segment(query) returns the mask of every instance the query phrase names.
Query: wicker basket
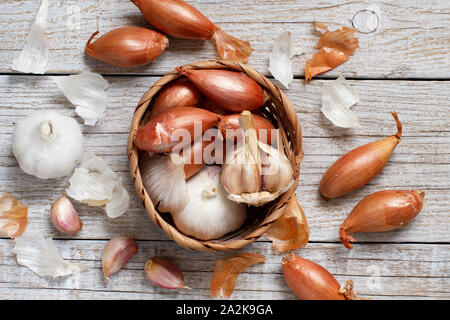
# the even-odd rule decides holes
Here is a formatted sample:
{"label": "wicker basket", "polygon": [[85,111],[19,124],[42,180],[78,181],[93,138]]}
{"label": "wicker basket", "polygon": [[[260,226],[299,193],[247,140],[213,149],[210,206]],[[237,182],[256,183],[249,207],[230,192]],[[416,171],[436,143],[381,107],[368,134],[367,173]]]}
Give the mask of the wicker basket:
{"label": "wicker basket", "polygon": [[243,72],[256,81],[270,93],[272,99],[262,108],[262,113],[278,126],[286,154],[294,170],[295,182],[291,188],[274,201],[264,206],[253,210],[252,219],[248,219],[241,229],[220,239],[204,241],[185,235],[176,228],[171,218],[170,214],[160,213],[156,211],[152,202],[143,185],[139,165],[140,152],[135,145],[134,141],[137,131],[148,119],[149,106],[154,96],[166,85],[180,77],[179,73],[175,70],[160,79],[143,95],[135,111],[130,130],[128,145],[128,155],[130,163],[130,170],[138,196],[141,200],[150,218],[161,228],[165,231],[168,236],[181,246],[194,250],[203,251],[229,251],[242,248],[253,242],[266,232],[275,221],[283,215],[285,206],[296,189],[298,184],[300,163],[303,157],[301,128],[292,104],[281,90],[259,72],[246,65],[230,61],[205,61],[184,66],[188,69],[225,69]]}

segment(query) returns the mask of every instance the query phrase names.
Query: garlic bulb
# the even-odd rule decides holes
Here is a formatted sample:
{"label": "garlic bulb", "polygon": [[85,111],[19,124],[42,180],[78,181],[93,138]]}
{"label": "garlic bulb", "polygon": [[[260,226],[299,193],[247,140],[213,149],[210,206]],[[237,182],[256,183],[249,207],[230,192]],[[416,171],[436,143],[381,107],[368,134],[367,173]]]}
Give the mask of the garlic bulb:
{"label": "garlic bulb", "polygon": [[42,0],[40,7],[30,31],[26,39],[26,43],[18,58],[13,62],[12,69],[22,72],[27,73],[44,74],[48,68],[49,53],[48,40],[46,33],[46,28],[48,12],[48,0]]}
{"label": "garlic bulb", "polygon": [[175,154],[168,156],[156,154],[150,156],[147,152],[142,158],[140,165],[143,183],[145,188],[155,207],[162,212],[179,212],[183,210],[188,202],[188,193],[185,179],[184,160]]}
{"label": "garlic bulb", "polygon": [[69,196],[74,199],[90,206],[104,206],[108,217],[112,218],[116,218],[122,215],[128,210],[130,199],[121,179],[108,165],[104,160],[90,153],[85,153],[82,160],[80,167],[76,169],[69,181],[70,185],[66,191]]}
{"label": "garlic bulb", "polygon": [[83,153],[83,137],[79,126],[73,118],[61,115],[54,111],[50,110],[41,110],[35,112],[16,125],[13,135],[12,149],[21,169],[26,173],[37,177],[41,179],[49,179],[60,178],[69,174],[82,157]]}
{"label": "garlic bulb", "polygon": [[294,184],[293,170],[289,161],[285,154],[268,145],[258,141],[255,128],[252,114],[245,110],[241,115],[240,122],[245,134],[245,138],[230,155],[228,155],[222,171],[222,182],[225,188],[229,193],[228,198],[233,201],[254,206],[260,206],[274,200],[281,194],[287,191]]}
{"label": "garlic bulb", "polygon": [[109,84],[100,74],[86,71],[85,71],[77,75],[52,77],[58,87],[70,101],[72,103],[76,106],[76,113],[85,120],[85,125],[94,126],[99,119],[105,117],[105,111],[108,105],[108,95],[105,90],[108,88]]}
{"label": "garlic bulb", "polygon": [[62,259],[52,241],[50,238],[46,238],[40,233],[28,231],[15,240],[15,246],[12,252],[16,253],[18,263],[27,267],[40,276],[52,276],[53,278],[67,276],[87,269],[87,266],[68,262]]}
{"label": "garlic bulb", "polygon": [[179,230],[186,234],[201,240],[207,240],[219,238],[224,235],[238,229],[242,226],[246,218],[246,206],[231,201],[227,199],[227,193],[220,181],[221,166],[209,166],[204,168],[187,182],[187,189],[189,201],[183,211],[171,213],[175,224]]}

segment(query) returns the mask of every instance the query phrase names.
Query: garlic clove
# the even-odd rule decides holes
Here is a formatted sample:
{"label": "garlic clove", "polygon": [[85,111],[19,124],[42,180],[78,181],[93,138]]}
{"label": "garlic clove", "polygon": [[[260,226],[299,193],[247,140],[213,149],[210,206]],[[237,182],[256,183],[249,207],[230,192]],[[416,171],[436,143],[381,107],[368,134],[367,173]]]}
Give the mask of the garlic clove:
{"label": "garlic clove", "polygon": [[138,246],[135,240],[131,238],[123,236],[115,236],[108,242],[104,248],[102,255],[102,265],[104,276],[108,278],[111,275],[117,272],[122,269],[125,264],[138,252]]}
{"label": "garlic clove", "polygon": [[155,284],[160,287],[168,289],[191,289],[185,285],[184,277],[182,273],[176,265],[166,259],[160,258],[152,258],[147,261],[145,265],[145,271],[148,278],[150,280]]}
{"label": "garlic clove", "polygon": [[50,211],[50,215],[52,223],[56,229],[65,234],[74,234],[81,230],[83,225],[79,217],[77,212],[74,208],[70,200],[63,194],[51,207]]}
{"label": "garlic clove", "polygon": [[28,223],[28,207],[20,203],[13,195],[9,194],[5,194],[0,197],[0,232],[3,233],[12,238],[16,238],[21,236],[25,231],[27,227]]}

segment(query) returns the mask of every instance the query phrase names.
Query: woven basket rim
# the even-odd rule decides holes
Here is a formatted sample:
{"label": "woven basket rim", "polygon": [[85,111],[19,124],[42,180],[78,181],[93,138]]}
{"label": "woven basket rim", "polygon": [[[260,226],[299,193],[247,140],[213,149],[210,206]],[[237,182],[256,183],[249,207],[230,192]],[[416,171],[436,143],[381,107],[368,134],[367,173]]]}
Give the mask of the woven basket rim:
{"label": "woven basket rim", "polygon": [[[272,210],[256,228],[242,238],[223,241],[219,240],[200,240],[184,234],[164,219],[155,209],[152,202],[143,185],[139,167],[139,151],[134,143],[136,133],[152,99],[163,87],[181,76],[176,69],[161,78],[148,90],[143,95],[135,110],[130,128],[127,150],[130,166],[130,171],[137,194],[147,212],[148,216],[172,239],[180,246],[197,251],[230,251],[240,249],[252,243],[265,233],[277,219],[283,215],[285,206],[296,189],[298,184],[300,164],[303,158],[302,137],[302,131],[294,108],[289,100],[281,90],[262,74],[253,68],[238,62],[223,60],[210,60],[189,64],[182,67],[186,69],[226,69],[245,73],[268,91],[275,104],[280,106],[283,110],[282,115],[283,121],[278,122],[283,131],[284,141],[285,146],[289,144],[292,153],[288,156],[294,171],[295,182],[290,189],[273,201]],[[284,133],[286,120],[292,128],[293,134],[288,137]]]}

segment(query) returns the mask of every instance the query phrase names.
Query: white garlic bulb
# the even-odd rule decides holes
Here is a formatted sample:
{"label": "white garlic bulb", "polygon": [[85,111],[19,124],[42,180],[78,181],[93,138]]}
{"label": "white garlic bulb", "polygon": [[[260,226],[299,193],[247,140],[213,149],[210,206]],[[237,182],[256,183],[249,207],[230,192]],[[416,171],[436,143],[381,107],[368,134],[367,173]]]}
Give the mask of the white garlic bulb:
{"label": "white garlic bulb", "polygon": [[245,133],[245,138],[238,146],[235,151],[228,156],[222,172],[222,182],[225,188],[229,193],[228,198],[233,201],[254,206],[260,206],[274,200],[280,195],[288,190],[294,184],[293,170],[289,161],[285,154],[274,148],[264,143],[258,141],[254,127],[253,117],[250,112],[244,111],[241,116],[240,120],[240,124]]}
{"label": "white garlic bulb", "polygon": [[188,191],[189,201],[184,209],[179,212],[172,212],[172,217],[177,228],[182,232],[201,240],[207,240],[216,239],[221,237],[240,228],[246,219],[246,206],[226,199],[228,194],[222,185],[220,180],[221,166],[207,166],[186,182]]}
{"label": "white garlic bulb", "polygon": [[35,112],[16,125],[13,135],[12,149],[21,169],[26,173],[37,177],[41,179],[52,179],[64,177],[70,173],[83,156],[83,137],[79,125],[73,118],[61,115],[55,111],[49,110],[41,110]]}

